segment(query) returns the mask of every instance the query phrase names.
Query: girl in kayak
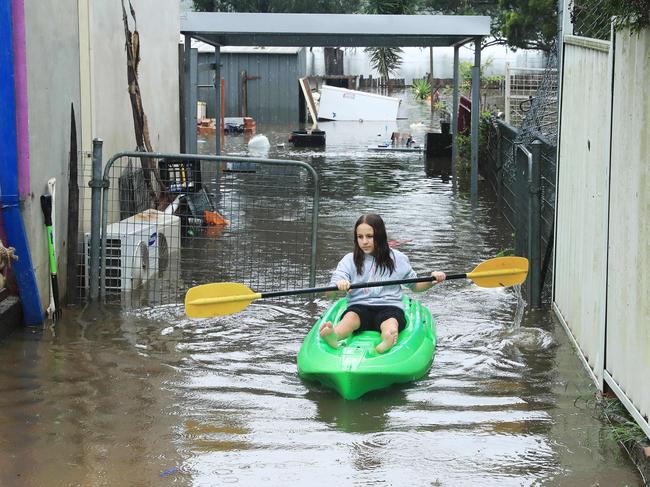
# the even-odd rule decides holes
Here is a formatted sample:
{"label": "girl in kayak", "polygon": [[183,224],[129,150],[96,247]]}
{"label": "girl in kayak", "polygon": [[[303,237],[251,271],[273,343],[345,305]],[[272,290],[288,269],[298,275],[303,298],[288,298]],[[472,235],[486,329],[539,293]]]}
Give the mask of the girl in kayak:
{"label": "girl in kayak", "polygon": [[[323,323],[320,328],[320,335],[331,347],[338,348],[338,341],[347,337],[355,331],[372,330],[381,332],[381,341],[376,348],[377,352],[382,353],[388,350],[396,343],[399,332],[405,328],[406,323],[401,301],[402,297],[401,285],[382,286],[349,290],[351,284],[380,281],[408,279],[417,277],[406,255],[388,246],[387,234],[382,218],[376,214],[365,214],[358,219],[354,228],[354,250],[342,258],[332,276],[330,285],[336,285],[339,291],[347,292],[348,306],[341,319],[335,327],[329,322]],[[409,288],[417,292],[425,291],[446,278],[445,273],[436,271],[431,274],[435,281],[406,284]]]}

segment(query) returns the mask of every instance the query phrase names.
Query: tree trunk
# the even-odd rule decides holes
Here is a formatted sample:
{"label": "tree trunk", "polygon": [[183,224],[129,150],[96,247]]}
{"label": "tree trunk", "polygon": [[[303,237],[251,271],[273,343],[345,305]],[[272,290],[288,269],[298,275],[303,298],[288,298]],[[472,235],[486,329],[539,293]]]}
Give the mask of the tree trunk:
{"label": "tree trunk", "polygon": [[[126,41],[128,90],[131,103],[137,150],[141,152],[153,152],[149,138],[147,117],[144,113],[138,79],[138,67],[140,60],[140,53],[139,34],[137,30],[137,22],[132,4],[129,0],[130,13],[134,21],[134,31],[130,32],[126,10],[124,6],[124,0],[121,0]],[[151,199],[157,209],[161,203],[161,193],[164,189],[155,161],[151,158],[142,157],[141,161],[144,177]]]}

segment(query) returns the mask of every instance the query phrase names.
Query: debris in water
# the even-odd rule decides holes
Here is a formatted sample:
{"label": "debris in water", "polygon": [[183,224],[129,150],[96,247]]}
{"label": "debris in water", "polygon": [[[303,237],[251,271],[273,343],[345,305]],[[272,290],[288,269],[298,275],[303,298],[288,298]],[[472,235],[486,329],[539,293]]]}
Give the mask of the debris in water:
{"label": "debris in water", "polygon": [[270,146],[270,143],[267,137],[263,135],[259,134],[251,138],[248,145],[249,152],[253,155],[260,157],[267,157]]}
{"label": "debris in water", "polygon": [[178,468],[176,467],[174,467],[170,469],[165,471],[160,474],[160,477],[164,477],[178,470]]}
{"label": "debris in water", "polygon": [[390,248],[397,248],[405,244],[412,242],[412,240],[398,239],[393,239],[395,240],[390,240],[389,239],[388,244]]}

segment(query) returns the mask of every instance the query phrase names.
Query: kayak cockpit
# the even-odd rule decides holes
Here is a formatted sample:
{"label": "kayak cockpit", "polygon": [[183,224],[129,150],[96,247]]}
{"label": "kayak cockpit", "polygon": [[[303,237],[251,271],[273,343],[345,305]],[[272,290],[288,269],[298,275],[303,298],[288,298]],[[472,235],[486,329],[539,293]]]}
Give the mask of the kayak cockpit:
{"label": "kayak cockpit", "polygon": [[365,331],[354,334],[339,342],[339,348],[333,348],[320,338],[319,329],[322,322],[329,321],[335,324],[342,316],[347,306],[347,300],[343,298],[332,304],[314,325],[306,337],[298,355],[298,370],[301,377],[307,380],[314,380],[337,391],[346,399],[355,399],[369,391],[387,387],[392,384],[415,380],[425,375],[431,365],[435,351],[435,326],[429,311],[416,300],[412,300],[405,296],[403,302],[407,324],[404,330],[399,334],[397,342],[391,349],[381,355],[375,348],[381,339],[380,334],[374,331]]}

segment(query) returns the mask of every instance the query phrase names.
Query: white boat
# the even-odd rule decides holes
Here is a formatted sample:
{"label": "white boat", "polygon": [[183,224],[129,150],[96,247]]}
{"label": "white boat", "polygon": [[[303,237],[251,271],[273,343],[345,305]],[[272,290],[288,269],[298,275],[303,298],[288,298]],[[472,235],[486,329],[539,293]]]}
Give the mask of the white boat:
{"label": "white boat", "polygon": [[322,85],[321,90],[318,111],[318,118],[324,120],[349,121],[377,121],[396,120],[401,99],[396,98],[326,85]]}

